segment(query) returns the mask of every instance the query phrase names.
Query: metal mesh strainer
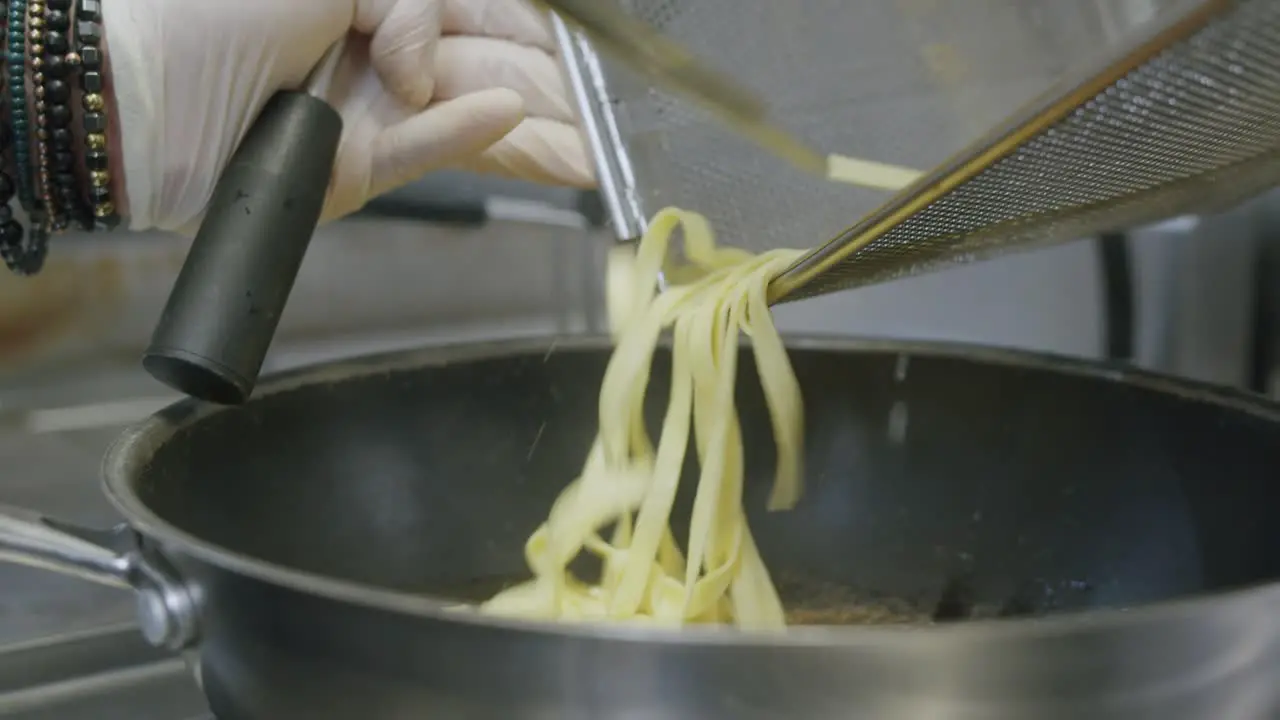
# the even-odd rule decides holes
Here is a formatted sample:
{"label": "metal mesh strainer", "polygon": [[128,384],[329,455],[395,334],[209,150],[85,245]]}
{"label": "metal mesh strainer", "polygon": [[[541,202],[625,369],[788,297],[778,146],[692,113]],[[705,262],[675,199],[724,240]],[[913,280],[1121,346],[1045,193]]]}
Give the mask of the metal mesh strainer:
{"label": "metal mesh strainer", "polygon": [[[687,103],[652,89],[643,79],[599,60],[586,40],[559,27],[570,74],[597,151],[602,187],[621,238],[637,236],[648,214],[670,203],[706,213],[727,241],[754,248],[822,246],[773,284],[773,298],[790,300],[876,282],[1029,245],[1046,243],[1236,202],[1280,181],[1280,3],[1273,0],[1106,0],[1064,3],[1024,0],[849,2],[845,0],[629,0],[627,10],[751,87],[773,105],[775,121],[822,151],[937,170],[893,198],[807,176],[763,152]],[[994,131],[971,141],[973,133],[1019,105],[1024,107]],[[1106,50],[1107,61],[1078,72],[1076,59]],[[1055,89],[1025,105],[1027,98],[1056,79]]]}

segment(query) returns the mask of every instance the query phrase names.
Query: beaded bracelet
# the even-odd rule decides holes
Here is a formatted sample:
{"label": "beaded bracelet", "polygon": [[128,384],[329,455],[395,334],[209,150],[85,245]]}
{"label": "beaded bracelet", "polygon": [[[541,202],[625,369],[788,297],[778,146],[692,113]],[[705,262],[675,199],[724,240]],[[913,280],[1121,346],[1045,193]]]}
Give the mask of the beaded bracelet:
{"label": "beaded bracelet", "polygon": [[22,207],[30,213],[35,209],[34,194],[31,179],[29,132],[26,84],[26,34],[25,27],[27,12],[27,0],[11,0],[8,15],[8,71],[11,125],[15,148],[17,191]]}
{"label": "beaded bracelet", "polygon": [[76,53],[67,59],[82,68],[79,76],[83,113],[84,143],[85,147],[84,162],[88,180],[90,202],[92,206],[93,230],[113,230],[120,222],[111,194],[111,178],[109,173],[108,122],[104,92],[103,59],[101,50],[102,30],[101,0],[76,0]]}
{"label": "beaded bracelet", "polygon": [[66,103],[69,99],[69,89],[64,82],[55,81],[44,73],[44,64],[51,55],[64,54],[69,50],[65,34],[45,28],[46,0],[30,0],[28,7],[28,34],[33,91],[35,96],[36,140],[36,151],[35,155],[37,196],[45,211],[43,222],[32,228],[33,232],[42,231],[46,233],[66,229],[66,217],[55,196],[52,163],[52,135],[59,129],[65,130],[70,121],[70,110]]}
{"label": "beaded bracelet", "polygon": [[[0,256],[8,267],[19,270],[27,266],[23,245],[25,234],[23,226],[13,219],[13,212],[10,204],[15,196],[16,189],[13,179],[6,170],[0,168]],[[13,135],[10,126],[6,123],[0,122],[0,158],[6,153],[12,143]],[[0,25],[6,33],[9,26],[8,6],[0,4]],[[9,53],[0,53],[0,67],[5,68],[4,77],[8,77],[7,68],[9,60]],[[0,93],[0,108],[3,108],[4,95]],[[7,36],[0,32],[0,36]]]}
{"label": "beaded bracelet", "polygon": [[[14,177],[18,198],[24,209],[34,218],[39,217],[39,209],[35,200],[31,174],[30,153],[30,127],[28,123],[25,77],[28,8],[26,0],[11,0],[8,11],[6,68],[10,91],[9,95],[11,128],[10,137],[14,147],[15,162]],[[22,275],[33,275],[42,268],[47,252],[47,235],[39,232],[24,232],[22,226],[12,218],[12,212],[7,212],[7,219],[0,227],[0,257],[13,272]]]}
{"label": "beaded bracelet", "polygon": [[44,25],[44,53],[36,59],[36,71],[43,79],[43,94],[37,97],[46,103],[49,121],[46,136],[40,139],[47,144],[47,171],[51,187],[51,206],[57,209],[54,224],[56,230],[66,229],[72,219],[83,220],[84,204],[75,172],[73,135],[70,126],[72,117],[71,104],[72,95],[71,86],[67,79],[67,65],[64,58],[71,52],[70,39],[70,0],[45,0]]}
{"label": "beaded bracelet", "polygon": [[[73,0],[0,0],[0,35],[9,41],[0,54],[0,65],[9,88],[7,107],[0,92],[0,111],[8,109],[9,123],[0,122],[0,158],[13,145],[14,168],[11,174],[0,164],[0,257],[15,273],[32,275],[43,266],[51,233],[67,229],[72,222],[91,230],[111,230],[120,223],[111,194],[108,147],[108,124],[103,72],[101,0],[74,0],[75,18],[72,14]],[[77,169],[74,134],[71,129],[74,84],[78,84],[83,107],[84,147],[82,168]],[[16,195],[32,224],[27,231],[15,220],[9,202]],[[28,71],[34,100],[28,99]]]}

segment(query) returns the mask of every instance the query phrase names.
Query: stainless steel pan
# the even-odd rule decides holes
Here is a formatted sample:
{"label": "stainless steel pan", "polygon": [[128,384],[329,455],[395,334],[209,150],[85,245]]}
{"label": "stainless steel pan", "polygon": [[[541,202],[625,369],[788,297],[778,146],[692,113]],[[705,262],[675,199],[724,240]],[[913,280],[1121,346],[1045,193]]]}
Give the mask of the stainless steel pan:
{"label": "stainless steel pan", "polygon": [[[203,688],[219,720],[302,718],[843,718],[1264,720],[1280,714],[1280,408],[1259,398],[1089,362],[960,346],[794,339],[792,357],[806,394],[808,490],[792,513],[753,514],[752,527],[797,621],[822,624],[767,638],[711,628],[672,633],[504,621],[446,608],[522,575],[521,544],[580,461],[594,430],[596,390],[609,352],[603,340],[526,341],[436,348],[320,367],[275,378],[246,406],[228,409],[181,402],[126,432],[105,458],[105,490],[130,526],[112,534],[89,534],[11,510],[0,516],[0,546],[7,557],[135,590],[146,637],[195,658]],[[750,363],[743,361],[740,401],[747,447],[749,508],[759,510],[772,464],[767,418]],[[665,394],[662,361],[651,394],[655,419]]]}

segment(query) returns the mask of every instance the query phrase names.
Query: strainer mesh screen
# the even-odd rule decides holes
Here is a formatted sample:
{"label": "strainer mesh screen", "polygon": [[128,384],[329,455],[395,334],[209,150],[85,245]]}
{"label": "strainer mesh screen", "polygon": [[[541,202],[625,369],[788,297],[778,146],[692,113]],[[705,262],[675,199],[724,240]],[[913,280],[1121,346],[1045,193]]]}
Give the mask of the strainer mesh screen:
{"label": "strainer mesh screen", "polygon": [[[1010,153],[884,233],[846,232],[840,242],[856,240],[859,248],[828,267],[817,254],[809,282],[790,291],[791,299],[888,279],[1010,247],[1064,239],[1243,199],[1280,179],[1280,164],[1270,157],[1280,146],[1280,2],[1246,0],[1130,72]],[[628,9],[758,90],[777,110],[776,121],[823,150],[928,170],[970,143],[976,133],[1041,91],[1084,53],[1095,53],[1119,34],[1099,8],[1086,3],[938,2],[854,3],[843,0],[632,0]],[[706,213],[726,241],[750,247],[816,247],[837,236],[889,199],[886,195],[805,177],[725,130],[701,113],[612,67],[609,80],[646,213],[673,203]]]}

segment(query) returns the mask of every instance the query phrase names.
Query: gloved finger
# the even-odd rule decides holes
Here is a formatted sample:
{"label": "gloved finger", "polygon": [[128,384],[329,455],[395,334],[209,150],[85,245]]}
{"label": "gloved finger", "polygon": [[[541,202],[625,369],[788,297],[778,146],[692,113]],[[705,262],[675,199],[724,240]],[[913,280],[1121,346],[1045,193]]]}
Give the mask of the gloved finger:
{"label": "gloved finger", "polygon": [[560,66],[554,58],[542,50],[499,39],[467,36],[441,38],[436,57],[436,99],[454,98],[488,88],[505,87],[517,91],[523,99],[527,114],[571,123],[574,118]]}
{"label": "gloved finger", "polygon": [[442,19],[442,32],[447,35],[465,35],[494,37],[553,51],[556,45],[549,26],[547,14],[526,0],[443,0]]}
{"label": "gloved finger", "polygon": [[434,61],[441,30],[441,11],[440,0],[357,0],[353,28],[370,36],[370,62],[391,92],[406,104],[414,108],[425,108],[432,98],[434,91]]}
{"label": "gloved finger", "polygon": [[582,188],[591,188],[595,186],[594,166],[589,158],[584,140],[576,126],[543,118],[529,117],[498,142],[477,156],[459,165],[460,169],[493,174],[546,184],[563,185]]}
{"label": "gloved finger", "polygon": [[378,195],[418,179],[425,173],[478,154],[499,141],[520,124],[523,117],[523,104],[517,92],[502,88],[493,88],[433,104],[423,111],[382,131],[373,143],[370,197]]}

